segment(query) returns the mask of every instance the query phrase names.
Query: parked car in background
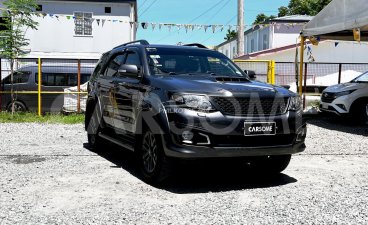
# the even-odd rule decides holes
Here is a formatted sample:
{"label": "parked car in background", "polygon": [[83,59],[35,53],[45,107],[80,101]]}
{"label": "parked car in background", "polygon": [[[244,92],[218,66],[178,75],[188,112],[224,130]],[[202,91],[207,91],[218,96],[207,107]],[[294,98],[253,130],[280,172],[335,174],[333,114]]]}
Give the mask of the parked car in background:
{"label": "parked car in background", "polygon": [[[38,91],[38,65],[29,65],[21,68],[15,71],[13,77],[13,87],[15,99],[14,106],[16,111],[37,111],[38,107],[38,98],[37,94],[23,94],[17,92],[24,91]],[[73,65],[42,65],[42,91],[49,92],[64,92],[64,89],[70,87],[77,85],[78,67]],[[59,112],[62,110],[64,103],[64,95],[59,93],[57,94],[42,94],[42,112]],[[93,68],[94,67],[81,67],[81,84],[86,83],[90,78]],[[1,96],[2,100],[2,108],[11,111],[12,104],[11,103],[11,94],[7,93]],[[4,91],[9,93],[11,90],[11,79],[10,75],[3,79]]]}
{"label": "parked car in background", "polygon": [[302,119],[301,99],[298,95],[281,87],[251,80],[249,76],[224,55],[198,44],[183,46],[152,45],[143,40],[119,46],[104,54],[96,66],[88,86],[89,93],[87,103],[85,122],[90,147],[96,151],[107,150],[102,141],[108,141],[135,152],[143,179],[150,183],[156,183],[165,179],[171,170],[173,159],[234,158],[240,159],[259,172],[270,174],[278,174],[288,166],[292,154],[305,151],[306,126]]}
{"label": "parked car in background", "polygon": [[334,113],[341,116],[348,115],[355,121],[364,123],[368,123],[368,72],[366,72],[351,81],[347,83],[340,84],[331,86],[325,89],[322,94],[321,99],[320,110],[324,112]]}

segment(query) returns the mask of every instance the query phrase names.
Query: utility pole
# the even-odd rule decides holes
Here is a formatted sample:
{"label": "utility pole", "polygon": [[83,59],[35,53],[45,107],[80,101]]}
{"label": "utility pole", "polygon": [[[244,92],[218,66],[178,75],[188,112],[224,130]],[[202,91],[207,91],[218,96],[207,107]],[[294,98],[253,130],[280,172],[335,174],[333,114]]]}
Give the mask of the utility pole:
{"label": "utility pole", "polygon": [[238,24],[237,22],[238,28],[237,47],[237,56],[243,56],[244,54],[244,0],[238,0]]}

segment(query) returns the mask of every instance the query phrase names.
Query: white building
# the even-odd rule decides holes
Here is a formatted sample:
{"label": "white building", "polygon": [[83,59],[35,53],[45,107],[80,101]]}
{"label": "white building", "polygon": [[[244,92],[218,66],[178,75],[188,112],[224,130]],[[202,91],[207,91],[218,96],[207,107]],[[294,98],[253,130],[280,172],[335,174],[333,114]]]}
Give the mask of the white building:
{"label": "white building", "polygon": [[137,22],[137,13],[136,0],[38,0],[38,13],[43,13],[44,16],[34,18],[39,23],[38,30],[26,30],[26,36],[30,41],[30,45],[26,48],[30,53],[25,57],[62,58],[69,58],[96,59],[100,58],[101,53],[105,52],[120,44],[134,40],[136,35],[136,29],[129,22]]}
{"label": "white building", "polygon": [[[288,16],[276,18],[268,21],[263,25],[258,25],[246,31],[245,30],[244,45],[244,53],[248,54],[259,51],[281,47],[287,45],[295,44],[302,28],[305,24],[310,21],[314,17],[308,16],[294,15],[296,16]],[[237,57],[237,42],[236,38],[222,43],[216,47],[217,50],[232,59]]]}

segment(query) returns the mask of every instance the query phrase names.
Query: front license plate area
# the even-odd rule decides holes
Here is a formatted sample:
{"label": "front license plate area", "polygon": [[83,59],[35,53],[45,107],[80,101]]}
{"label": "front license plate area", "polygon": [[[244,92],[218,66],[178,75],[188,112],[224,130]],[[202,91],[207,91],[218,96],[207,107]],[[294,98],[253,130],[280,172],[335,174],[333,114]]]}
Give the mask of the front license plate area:
{"label": "front license plate area", "polygon": [[244,125],[244,135],[247,136],[257,136],[272,135],[276,135],[276,123],[274,122],[245,122]]}

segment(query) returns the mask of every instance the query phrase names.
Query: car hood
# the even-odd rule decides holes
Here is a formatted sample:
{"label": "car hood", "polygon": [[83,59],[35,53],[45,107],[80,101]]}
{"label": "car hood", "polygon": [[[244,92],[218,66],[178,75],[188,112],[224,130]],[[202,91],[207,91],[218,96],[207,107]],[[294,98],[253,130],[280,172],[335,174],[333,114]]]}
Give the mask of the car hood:
{"label": "car hood", "polygon": [[346,91],[355,90],[365,88],[367,88],[368,84],[366,83],[342,83],[344,84],[339,84],[331,86],[330,86],[323,91],[325,92],[329,92],[334,93]]}
{"label": "car hood", "polygon": [[294,93],[284,88],[260,82],[243,80],[239,81],[235,80],[239,77],[232,77],[235,79],[232,81],[217,81],[223,78],[230,78],[228,77],[219,77],[202,75],[198,76],[192,75],[174,75],[170,76],[157,76],[151,80],[153,86],[172,92],[191,93],[195,93],[212,95],[216,95],[235,96],[257,94],[260,96],[273,96],[277,95],[282,96],[294,96]]}

